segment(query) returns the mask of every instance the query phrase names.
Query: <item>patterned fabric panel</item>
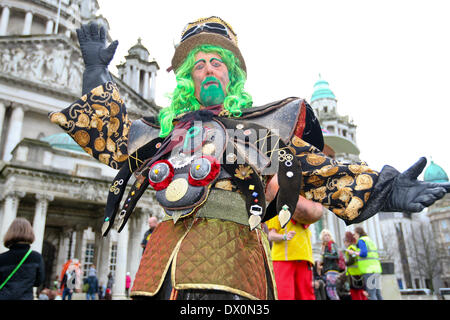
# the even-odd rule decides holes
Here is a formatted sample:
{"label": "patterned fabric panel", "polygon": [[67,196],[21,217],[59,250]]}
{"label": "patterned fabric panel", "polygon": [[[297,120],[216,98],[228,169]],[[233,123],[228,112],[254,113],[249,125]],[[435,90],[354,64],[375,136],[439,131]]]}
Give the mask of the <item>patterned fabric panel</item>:
{"label": "patterned fabric panel", "polygon": [[378,180],[378,172],[371,169],[364,163],[354,164],[343,164],[326,156],[316,148],[298,137],[294,135],[289,146],[294,147],[297,158],[300,162],[302,167],[304,179],[304,186],[302,191],[302,195],[311,200],[319,202],[343,219],[352,220],[359,216],[364,206],[368,201],[374,186]]}
{"label": "patterned fabric panel", "polygon": [[139,268],[136,274],[132,290],[132,295],[143,295],[152,296],[156,294],[162,284],[166,273],[169,267],[171,258],[174,252],[176,245],[186,232],[189,226],[192,222],[192,218],[185,218],[174,225],[173,220],[161,222],[152,234],[148,242],[145,250],[140,262]]}
{"label": "patterned fabric panel", "polygon": [[128,117],[124,103],[120,96],[117,87],[113,82],[108,82],[94,89],[67,108],[59,112],[54,112],[49,115],[50,121],[57,124],[63,129],[89,154],[103,163],[115,169],[119,169],[128,158],[127,151],[128,134],[131,123]]}
{"label": "patterned fabric panel", "polygon": [[237,294],[252,299],[267,299],[267,284],[264,251],[259,230],[250,231],[248,226],[237,224],[233,222],[216,219],[198,219],[183,241],[176,257],[175,289],[210,289],[221,290]]}

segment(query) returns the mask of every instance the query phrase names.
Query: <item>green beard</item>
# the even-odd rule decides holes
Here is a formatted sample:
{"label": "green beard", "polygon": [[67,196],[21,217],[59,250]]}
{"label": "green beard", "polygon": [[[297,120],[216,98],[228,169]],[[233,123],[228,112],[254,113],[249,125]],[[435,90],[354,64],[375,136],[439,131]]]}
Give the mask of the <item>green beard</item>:
{"label": "green beard", "polygon": [[[220,82],[214,77],[206,77],[204,81],[203,81],[201,85],[200,98],[200,103],[204,106],[206,107],[215,105],[222,104],[225,98],[225,94],[224,93]],[[213,81],[217,83],[217,85],[214,84],[210,85],[206,88],[204,88],[204,84],[208,82]]]}

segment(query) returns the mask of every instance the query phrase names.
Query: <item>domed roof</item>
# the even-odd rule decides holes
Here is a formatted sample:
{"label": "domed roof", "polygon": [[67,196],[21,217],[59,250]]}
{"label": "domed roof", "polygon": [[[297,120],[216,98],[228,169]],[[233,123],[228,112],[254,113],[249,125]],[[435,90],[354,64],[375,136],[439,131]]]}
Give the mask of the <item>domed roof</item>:
{"label": "domed roof", "polygon": [[138,38],[138,42],[128,50],[129,55],[135,55],[139,56],[139,58],[145,61],[147,61],[149,57],[149,51],[143,46],[141,38]]}
{"label": "domed roof", "polygon": [[324,98],[335,99],[335,97],[334,93],[330,90],[328,82],[322,79],[320,73],[319,75],[319,79],[314,85],[314,91],[311,98],[311,103],[315,100]]}
{"label": "domed roof", "polygon": [[48,142],[52,148],[57,148],[75,151],[80,152],[85,152],[73,139],[69,134],[65,133],[57,133],[59,134],[55,134],[39,139],[42,141]]}
{"label": "domed roof", "polygon": [[424,173],[424,181],[431,182],[436,182],[440,183],[449,181],[448,175],[446,173],[440,166],[431,161],[430,165],[427,167]]}

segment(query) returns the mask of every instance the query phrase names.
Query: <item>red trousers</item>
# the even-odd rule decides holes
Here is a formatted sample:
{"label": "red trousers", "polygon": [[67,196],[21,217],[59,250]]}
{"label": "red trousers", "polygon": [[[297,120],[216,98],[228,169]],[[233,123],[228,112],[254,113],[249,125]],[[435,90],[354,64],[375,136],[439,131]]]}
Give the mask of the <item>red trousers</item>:
{"label": "red trousers", "polygon": [[368,300],[366,296],[363,294],[364,290],[362,289],[350,289],[351,299],[354,300]]}
{"label": "red trousers", "polygon": [[311,263],[307,261],[273,261],[273,265],[279,300],[315,300],[315,297],[313,285],[313,275]]}

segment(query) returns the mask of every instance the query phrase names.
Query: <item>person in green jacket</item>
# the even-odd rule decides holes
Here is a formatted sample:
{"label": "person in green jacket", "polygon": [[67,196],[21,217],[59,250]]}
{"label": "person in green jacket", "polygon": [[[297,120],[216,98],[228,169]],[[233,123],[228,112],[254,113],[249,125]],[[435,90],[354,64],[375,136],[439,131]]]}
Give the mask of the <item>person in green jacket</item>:
{"label": "person in green jacket", "polygon": [[365,289],[369,295],[369,300],[382,300],[380,286],[380,282],[382,269],[376,244],[367,236],[367,234],[362,227],[355,227],[355,237],[357,241],[357,245],[358,251],[349,250],[348,252],[357,256],[358,267],[362,274],[364,281]]}

